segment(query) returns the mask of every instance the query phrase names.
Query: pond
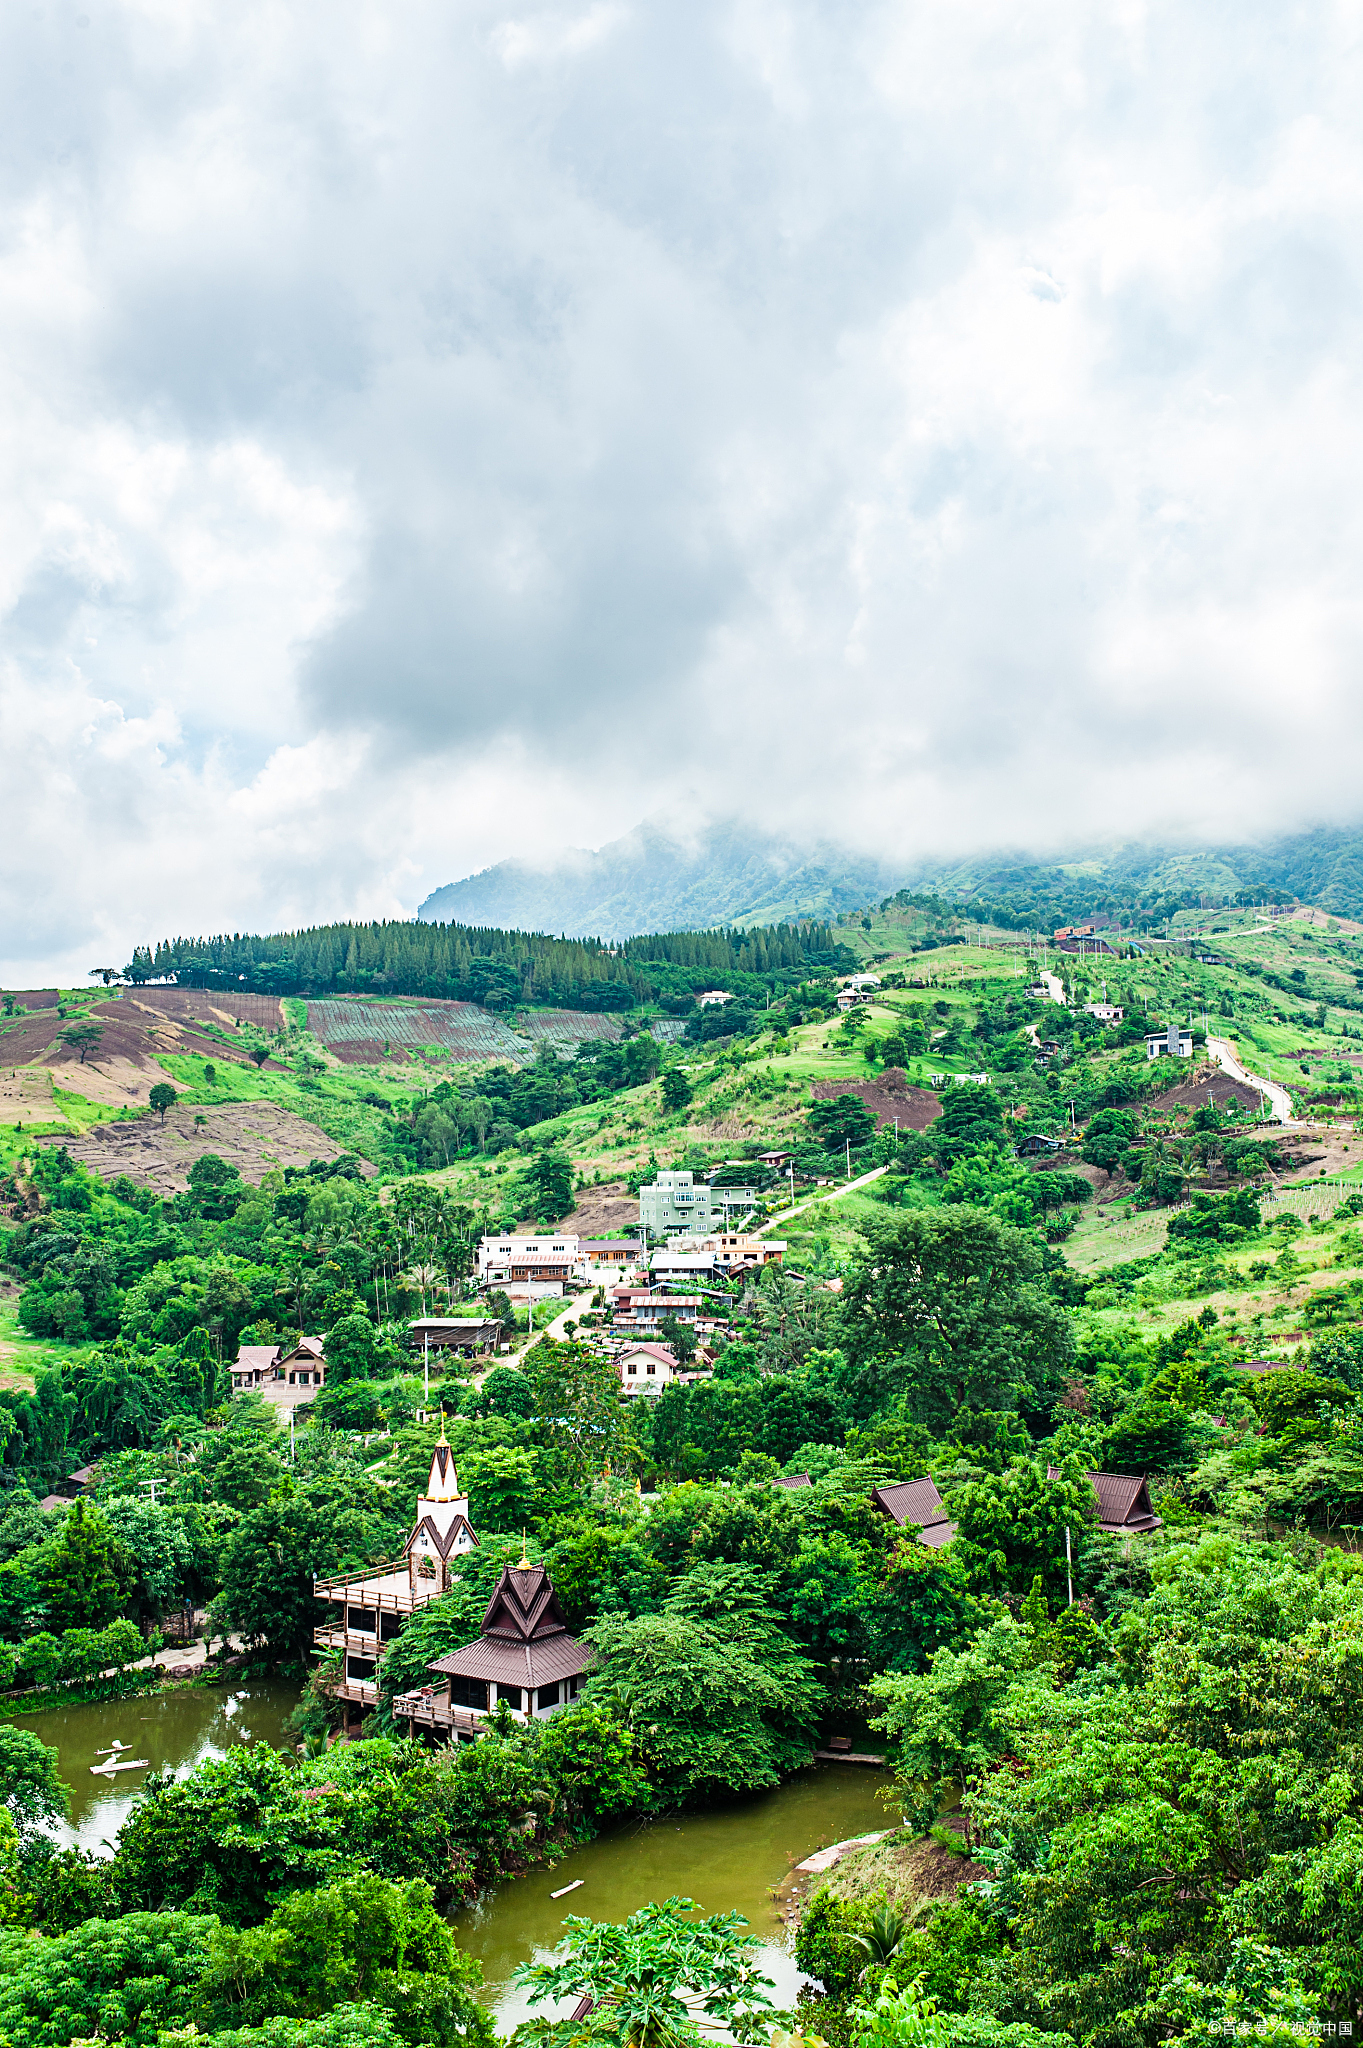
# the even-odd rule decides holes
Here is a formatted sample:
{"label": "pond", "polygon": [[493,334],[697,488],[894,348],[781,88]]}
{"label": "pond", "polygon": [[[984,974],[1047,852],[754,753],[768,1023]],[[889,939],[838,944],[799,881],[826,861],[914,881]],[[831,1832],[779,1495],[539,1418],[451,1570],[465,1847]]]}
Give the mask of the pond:
{"label": "pond", "polygon": [[[548,1956],[561,1938],[561,1923],[568,1913],[618,1922],[646,1903],[677,1895],[694,1898],[706,1913],[739,1910],[763,1942],[762,1968],[774,1981],[773,2000],[779,2005],[792,2004],[801,1978],[786,1947],[770,1891],[784,1881],[792,1867],[822,1845],[895,1824],[899,1816],[877,1795],[890,1781],[884,1772],[867,1766],[814,1765],[772,1792],[696,1814],[616,1831],[572,1852],[551,1870],[542,1867],[488,1893],[475,1905],[452,1917],[461,1943],[483,1963],[483,1998],[493,2010],[500,2033],[508,2034],[530,2011],[511,1979],[519,1963]],[[579,1878],[581,1887],[558,1901],[549,1895]]]}
{"label": "pond", "polygon": [[[762,1969],[773,1979],[776,2004],[792,2004],[801,1979],[784,1942],[771,1891],[785,1880],[792,1866],[823,1845],[894,1824],[897,1816],[878,1795],[890,1783],[884,1772],[866,1766],[812,1765],[776,1790],[687,1816],[619,1829],[573,1851],[551,1869],[542,1867],[485,1894],[476,1904],[451,1916],[460,1941],[484,1966],[483,1998],[505,2035],[528,2015],[523,1996],[510,1981],[518,1964],[553,1951],[566,1914],[621,1921],[646,1902],[678,1895],[696,1899],[705,1913],[739,1910],[762,1941]],[[108,1854],[149,1773],[129,1770],[108,1781],[91,1775],[91,1766],[116,1738],[152,1767],[181,1777],[202,1761],[223,1756],[234,1744],[288,1746],[283,1726],[299,1695],[295,1686],[258,1679],[217,1689],[186,1688],[121,1701],[52,1707],[16,1719],[58,1752],[60,1774],[71,1792],[71,1823],[58,1831],[63,1844]],[[549,1895],[576,1880],[581,1886],[558,1901]]]}
{"label": "pond", "polygon": [[104,1760],[97,1752],[119,1739],[130,1758],[146,1758],[151,1768],[183,1776],[202,1761],[223,1756],[234,1744],[286,1746],[284,1723],[299,1698],[298,1687],[274,1680],[254,1680],[212,1688],[180,1687],[167,1692],[107,1702],[55,1706],[14,1718],[14,1726],[31,1730],[58,1753],[58,1770],[70,1793],[70,1824],[57,1830],[63,1846],[75,1845],[97,1853],[110,1853],[117,1833],[139,1796],[149,1770],[125,1771],[108,1780],[91,1774],[91,1766]]}

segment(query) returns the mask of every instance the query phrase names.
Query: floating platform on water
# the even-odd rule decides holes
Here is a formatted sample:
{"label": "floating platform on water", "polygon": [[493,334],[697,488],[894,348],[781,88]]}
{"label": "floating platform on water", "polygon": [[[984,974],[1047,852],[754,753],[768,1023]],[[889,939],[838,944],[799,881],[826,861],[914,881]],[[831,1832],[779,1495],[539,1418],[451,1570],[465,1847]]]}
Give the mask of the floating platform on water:
{"label": "floating platform on water", "polygon": [[886,1759],[883,1754],[853,1752],[844,1750],[819,1750],[814,1753],[814,1761],[828,1761],[878,1767],[885,1767]]}
{"label": "floating platform on water", "polygon": [[557,1890],[551,1892],[550,1897],[556,1899],[563,1897],[581,1887],[585,1881],[579,1879],[571,1882],[567,1885]]}
{"label": "floating platform on water", "polygon": [[107,1763],[90,1766],[91,1774],[111,1776],[118,1772],[150,1767],[150,1759],[134,1759],[116,1760],[111,1758]]}

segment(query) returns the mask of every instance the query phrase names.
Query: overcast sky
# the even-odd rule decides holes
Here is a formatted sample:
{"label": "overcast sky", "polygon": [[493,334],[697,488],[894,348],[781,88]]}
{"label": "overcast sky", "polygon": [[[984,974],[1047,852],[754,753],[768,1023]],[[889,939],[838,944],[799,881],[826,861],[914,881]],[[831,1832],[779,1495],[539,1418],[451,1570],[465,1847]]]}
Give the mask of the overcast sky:
{"label": "overcast sky", "polygon": [[730,813],[893,855],[1121,834],[1247,834],[1359,812],[1363,557],[1363,8],[982,2],[592,4],[519,11],[481,0],[309,5],[17,1],[0,15],[0,977],[18,983],[121,961],[143,936],[411,912],[430,888],[510,854],[601,843],[651,811]]}

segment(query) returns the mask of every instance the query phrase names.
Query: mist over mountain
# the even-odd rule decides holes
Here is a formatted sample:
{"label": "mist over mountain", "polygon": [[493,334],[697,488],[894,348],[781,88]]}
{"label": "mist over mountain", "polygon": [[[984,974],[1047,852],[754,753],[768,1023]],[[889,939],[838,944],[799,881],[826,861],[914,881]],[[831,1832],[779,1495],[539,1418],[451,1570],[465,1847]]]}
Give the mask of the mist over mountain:
{"label": "mist over mountain", "polygon": [[721,923],[765,924],[803,916],[824,918],[877,899],[901,884],[902,869],[824,843],[798,846],[729,821],[706,826],[692,837],[648,819],[626,835],[594,851],[568,849],[546,866],[508,860],[434,891],[418,908],[418,918],[620,939],[651,931],[704,928]]}
{"label": "mist over mountain", "polygon": [[901,888],[937,893],[952,901],[1009,906],[1019,917],[1064,918],[1097,908],[1226,899],[1239,894],[1301,900],[1342,916],[1363,916],[1363,834],[1357,826],[1320,828],[1256,845],[1142,845],[1066,850],[1064,854],[992,850],[964,860],[878,861],[823,841],[810,845],[768,835],[733,821],[715,822],[686,835],[657,820],[645,820],[630,833],[595,850],[568,849],[547,864],[508,860],[435,890],[418,908],[419,919],[620,939],[651,931],[769,923],[802,916],[830,917],[872,903]]}

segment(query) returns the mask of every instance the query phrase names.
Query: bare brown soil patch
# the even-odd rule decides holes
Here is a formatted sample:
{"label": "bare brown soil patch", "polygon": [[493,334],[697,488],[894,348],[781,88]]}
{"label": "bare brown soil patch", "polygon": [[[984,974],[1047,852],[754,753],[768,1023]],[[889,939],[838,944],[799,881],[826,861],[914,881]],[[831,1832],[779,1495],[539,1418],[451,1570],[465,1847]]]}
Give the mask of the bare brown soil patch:
{"label": "bare brown soil patch", "polygon": [[[101,1025],[102,1036],[97,1048],[87,1055],[83,1066],[62,1040],[61,1032],[77,1018],[59,1019],[52,1012],[11,1021],[0,1029],[0,1065],[11,1069],[40,1062],[65,1069],[69,1064],[83,1075],[92,1067],[106,1069],[120,1062],[149,1071],[151,1080],[169,1078],[159,1070],[150,1074],[161,1054],[196,1054],[215,1061],[246,1063],[249,1057],[244,1043],[239,1047],[213,1039],[191,1021],[179,1022],[139,997],[127,996],[98,1003],[81,1015]],[[223,1027],[235,1036],[235,1026],[229,1018]],[[91,1099],[106,1099],[80,1087],[76,1092],[91,1093]],[[282,1071],[277,1062],[265,1062],[273,1071]],[[63,1074],[62,1085],[71,1085]]]}
{"label": "bare brown soil patch", "polygon": [[[100,1177],[111,1179],[123,1174],[138,1183],[168,1195],[186,1188],[189,1170],[198,1158],[210,1152],[237,1166],[245,1180],[258,1185],[270,1170],[289,1166],[304,1167],[314,1160],[328,1161],[341,1157],[346,1149],[315,1125],[268,1102],[219,1106],[199,1111],[178,1107],[168,1113],[164,1125],[153,1115],[96,1125],[82,1138],[38,1139],[36,1143],[60,1145]],[[364,1161],[361,1169],[368,1177],[378,1170]],[[204,1119],[203,1129],[195,1128],[198,1116]]]}
{"label": "bare brown soil patch", "polygon": [[1233,1101],[1243,1109],[1258,1113],[1261,1098],[1258,1090],[1227,1075],[1217,1067],[1206,1065],[1198,1067],[1189,1080],[1150,1099],[1149,1107],[1162,1112],[1171,1112],[1180,1108],[1194,1109],[1204,1106],[1210,1101],[1223,1107]]}
{"label": "bare brown soil patch", "polygon": [[125,1057],[105,1058],[102,1047],[99,1059],[88,1057],[82,1066],[74,1055],[45,1062],[42,1070],[50,1074],[53,1085],[105,1106],[136,1109],[147,1107],[151,1086],[164,1081],[178,1090],[179,1084],[151,1058],[141,1062]]}
{"label": "bare brown soil patch", "polygon": [[28,1011],[55,1009],[60,999],[59,992],[54,989],[44,990],[4,991],[21,1009]]}
{"label": "bare brown soil patch", "polygon": [[942,1114],[940,1099],[934,1092],[910,1085],[903,1068],[887,1068],[878,1076],[864,1081],[850,1080],[815,1081],[810,1085],[814,1100],[830,1099],[845,1094],[854,1094],[875,1117],[879,1128],[898,1120],[899,1128],[923,1131]]}
{"label": "bare brown soil patch", "polygon": [[257,994],[175,988],[141,988],[135,997],[140,1005],[158,1010],[179,1024],[208,1023],[231,1030],[244,1024],[268,1031],[278,1030],[284,1020],[280,999]]}
{"label": "bare brown soil patch", "polygon": [[[135,1056],[134,1043],[125,1044],[123,1034],[140,1034],[144,1057],[150,1060],[163,1053],[201,1056],[209,1060],[251,1063],[246,1043],[233,1016],[209,1019],[230,1035],[226,1045],[198,1027],[201,1020],[175,1018],[160,1006],[146,1001],[142,991],[136,996],[126,996],[115,1002],[97,1005],[93,1014],[107,1030],[98,1052],[102,1060],[111,1054]],[[271,1071],[284,1071],[279,1062],[268,1059],[263,1063]],[[277,1003],[271,1029],[279,1023]],[[182,993],[174,990],[156,992],[167,996]],[[230,1040],[242,1035],[241,1045],[233,1045]],[[112,1043],[109,1036],[111,1029],[115,1036]]]}
{"label": "bare brown soil patch", "polygon": [[560,1229],[583,1236],[629,1236],[638,1229],[639,1199],[628,1194],[626,1184],[620,1181],[580,1192],[574,1210],[561,1221]]}
{"label": "bare brown soil patch", "polygon": [[9,1069],[31,1064],[56,1044],[57,1032],[63,1022],[52,1013],[45,1016],[6,1020],[0,1027],[0,1063]]}
{"label": "bare brown soil patch", "polygon": [[53,1102],[51,1071],[43,1067],[25,1067],[12,1070],[7,1067],[0,1071],[0,1124],[13,1125],[61,1120],[61,1113]]}

